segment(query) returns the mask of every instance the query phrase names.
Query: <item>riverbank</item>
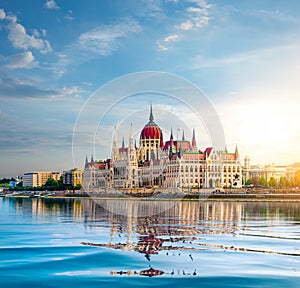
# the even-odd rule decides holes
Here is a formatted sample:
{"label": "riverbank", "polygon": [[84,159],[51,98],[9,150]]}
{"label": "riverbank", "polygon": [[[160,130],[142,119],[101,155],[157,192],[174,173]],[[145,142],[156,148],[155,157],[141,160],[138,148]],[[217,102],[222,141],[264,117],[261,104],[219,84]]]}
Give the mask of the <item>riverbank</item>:
{"label": "riverbank", "polygon": [[187,201],[244,201],[248,202],[265,201],[285,201],[300,202],[300,193],[246,193],[214,194],[181,194],[183,195],[175,194],[165,194],[161,193],[160,195],[144,197],[138,197],[121,194],[98,194],[76,193],[67,193],[69,194],[33,195],[11,194],[1,195],[2,197],[13,198],[29,198],[36,199],[34,198],[45,199],[76,199],[113,200],[124,200],[147,201],[172,201],[176,200]]}

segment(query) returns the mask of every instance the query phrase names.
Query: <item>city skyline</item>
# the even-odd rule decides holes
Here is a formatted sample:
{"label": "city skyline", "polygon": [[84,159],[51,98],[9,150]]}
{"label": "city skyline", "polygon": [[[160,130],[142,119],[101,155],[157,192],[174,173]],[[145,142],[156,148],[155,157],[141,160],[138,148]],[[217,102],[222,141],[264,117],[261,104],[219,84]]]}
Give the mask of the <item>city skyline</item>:
{"label": "city skyline", "polygon": [[[299,72],[299,39],[300,21],[299,17],[300,1],[243,1],[239,3],[232,1],[189,0],[183,1],[88,1],[71,1],[47,0],[38,2],[30,0],[25,2],[19,1],[0,1],[0,76],[0,159],[1,163],[0,178],[9,177],[37,170],[63,171],[74,167],[72,152],[73,129],[79,114],[89,98],[98,88],[119,77],[142,71],[161,71],[177,75],[197,85],[204,93],[215,109],[222,124],[227,148],[232,151],[237,143],[242,158],[249,155],[252,164],[289,164],[300,161],[298,149],[300,144],[299,109],[300,100],[298,96],[300,86],[297,76]],[[109,117],[106,132],[98,159],[110,156],[113,127],[119,124],[124,131],[119,140],[128,135],[131,119],[136,119],[140,126],[133,127],[135,134],[140,131],[145,122],[149,104],[153,104],[155,116],[163,131],[170,131],[169,120],[173,121],[174,137],[184,129],[187,138],[191,139],[191,131],[185,128],[188,124],[196,129],[197,142],[202,144],[201,149],[210,144],[208,135],[179,102],[170,102],[168,98],[159,99],[151,94],[119,104],[120,112],[129,115],[121,124],[113,112]],[[108,100],[104,96],[91,113],[100,119],[106,113]],[[88,144],[81,149],[89,156],[92,152]],[[196,100],[191,94],[191,103]]]}

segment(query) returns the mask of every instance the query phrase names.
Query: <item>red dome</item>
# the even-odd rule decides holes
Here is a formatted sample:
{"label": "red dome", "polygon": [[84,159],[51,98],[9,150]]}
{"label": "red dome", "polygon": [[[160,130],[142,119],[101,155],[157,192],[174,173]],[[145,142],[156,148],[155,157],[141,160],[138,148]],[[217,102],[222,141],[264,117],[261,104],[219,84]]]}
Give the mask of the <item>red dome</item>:
{"label": "red dome", "polygon": [[163,140],[163,135],[161,129],[153,122],[149,122],[142,130],[140,135],[140,139],[159,139]]}
{"label": "red dome", "polygon": [[158,126],[154,121],[154,119],[152,111],[152,104],[150,107],[150,112],[149,121],[145,126],[141,132],[140,137],[140,139],[160,139],[161,141],[160,145],[162,148],[163,142],[163,135],[161,130]]}

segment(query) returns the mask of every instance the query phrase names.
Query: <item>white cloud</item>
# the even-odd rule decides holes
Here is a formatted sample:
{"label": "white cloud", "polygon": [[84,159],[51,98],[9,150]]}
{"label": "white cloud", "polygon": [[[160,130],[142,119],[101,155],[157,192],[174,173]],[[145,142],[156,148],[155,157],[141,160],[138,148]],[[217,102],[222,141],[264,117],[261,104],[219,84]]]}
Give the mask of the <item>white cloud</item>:
{"label": "white cloud", "polygon": [[210,4],[208,4],[206,0],[192,0],[188,1],[191,3],[195,3],[198,7],[191,6],[185,9],[188,12],[186,16],[187,20],[184,21],[180,24],[175,26],[177,29],[187,31],[194,29],[200,28],[204,27],[208,25],[211,18],[209,15],[209,10],[214,6]]}
{"label": "white cloud", "polygon": [[6,18],[6,14],[4,10],[2,9],[0,9],[0,20],[4,20]]}
{"label": "white cloud", "polygon": [[[189,5],[184,11],[181,15],[179,24],[174,25],[176,32],[177,38],[174,40],[184,39],[183,34],[189,31],[195,31],[208,25],[212,18],[209,10],[215,5],[208,4],[206,0],[188,0],[184,1]],[[167,37],[165,39],[157,42],[159,50],[166,51],[170,48],[165,44],[169,41],[166,41]],[[181,12],[178,11],[179,16]]]}
{"label": "white cloud", "polygon": [[9,31],[8,38],[12,43],[15,48],[27,50],[31,48],[37,49],[38,50],[42,53],[47,53],[52,51],[50,44],[47,40],[44,40],[33,35],[31,35],[27,34],[25,27],[20,24],[17,22],[17,18],[14,16],[8,16],[7,19],[11,20],[7,26],[7,27]]}
{"label": "white cloud", "polygon": [[166,37],[165,36],[164,42],[173,42],[179,39],[179,36],[176,34],[172,34],[174,35],[170,35]]}
{"label": "white cloud", "polygon": [[34,57],[32,53],[30,51],[26,51],[26,52],[8,57],[9,64],[8,64],[5,66],[9,69],[30,69],[35,67],[38,66],[38,62],[36,62]]}
{"label": "white cloud", "polygon": [[179,29],[187,31],[192,29],[194,26],[194,25],[190,20],[186,20],[188,21],[183,22],[179,25],[176,25],[176,28]]}
{"label": "white cloud", "polygon": [[159,41],[157,41],[158,49],[161,51],[167,51],[168,49],[169,48],[164,45]]}
{"label": "white cloud", "polygon": [[173,35],[170,35],[166,37],[161,41],[157,41],[157,43],[159,50],[163,51],[167,51],[169,49],[167,45],[170,43],[174,42],[179,40],[179,35],[175,34],[171,34]]}
{"label": "white cloud", "polygon": [[48,9],[55,10],[59,9],[59,7],[54,0],[47,0],[44,5],[45,8]]}
{"label": "white cloud", "polygon": [[193,69],[214,68],[227,67],[240,64],[253,62],[256,61],[260,61],[269,57],[274,54],[281,53],[288,53],[288,51],[292,50],[298,47],[297,45],[288,45],[286,46],[282,46],[262,49],[252,50],[241,53],[237,53],[232,55],[228,55],[224,57],[218,58],[213,58],[205,57],[201,55],[197,55],[197,56],[192,58],[190,68]]}
{"label": "white cloud", "polygon": [[128,20],[128,21],[113,25],[102,25],[92,30],[85,33],[81,34],[76,44],[83,50],[93,53],[105,56],[110,54],[117,49],[118,43],[119,40],[130,37],[132,35],[137,34],[143,30],[137,21],[132,20]]}
{"label": "white cloud", "polygon": [[189,7],[185,10],[188,12],[202,13],[203,11],[203,9],[194,7]]}
{"label": "white cloud", "polygon": [[85,90],[78,86],[74,86],[72,87],[63,87],[60,92],[62,96],[72,96],[77,98],[78,97],[87,91],[85,91]]}
{"label": "white cloud", "polygon": [[[36,29],[33,30],[33,35],[29,35],[26,31],[25,27],[19,23],[17,17],[11,14],[7,16],[3,9],[0,9],[0,20],[5,20],[9,23],[5,26],[8,30],[8,38],[11,42],[14,47],[18,49],[28,50],[31,48],[35,49],[43,53],[47,53],[52,51],[50,44],[48,41],[40,38],[40,32]],[[41,29],[42,35],[45,36],[47,30]]]}

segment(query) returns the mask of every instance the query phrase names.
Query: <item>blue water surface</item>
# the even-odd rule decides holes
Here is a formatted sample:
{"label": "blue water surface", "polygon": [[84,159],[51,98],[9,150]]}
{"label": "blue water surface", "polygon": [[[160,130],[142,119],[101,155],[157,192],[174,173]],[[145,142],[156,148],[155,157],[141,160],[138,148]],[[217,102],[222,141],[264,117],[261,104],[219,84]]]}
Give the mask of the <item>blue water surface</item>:
{"label": "blue water surface", "polygon": [[93,199],[57,199],[51,198],[37,199],[5,197],[0,199],[0,265],[1,287],[169,287],[173,285],[191,287],[300,287],[300,229],[300,204],[291,202],[239,202],[187,201],[171,203],[164,201],[107,200],[107,202],[98,204]]}

